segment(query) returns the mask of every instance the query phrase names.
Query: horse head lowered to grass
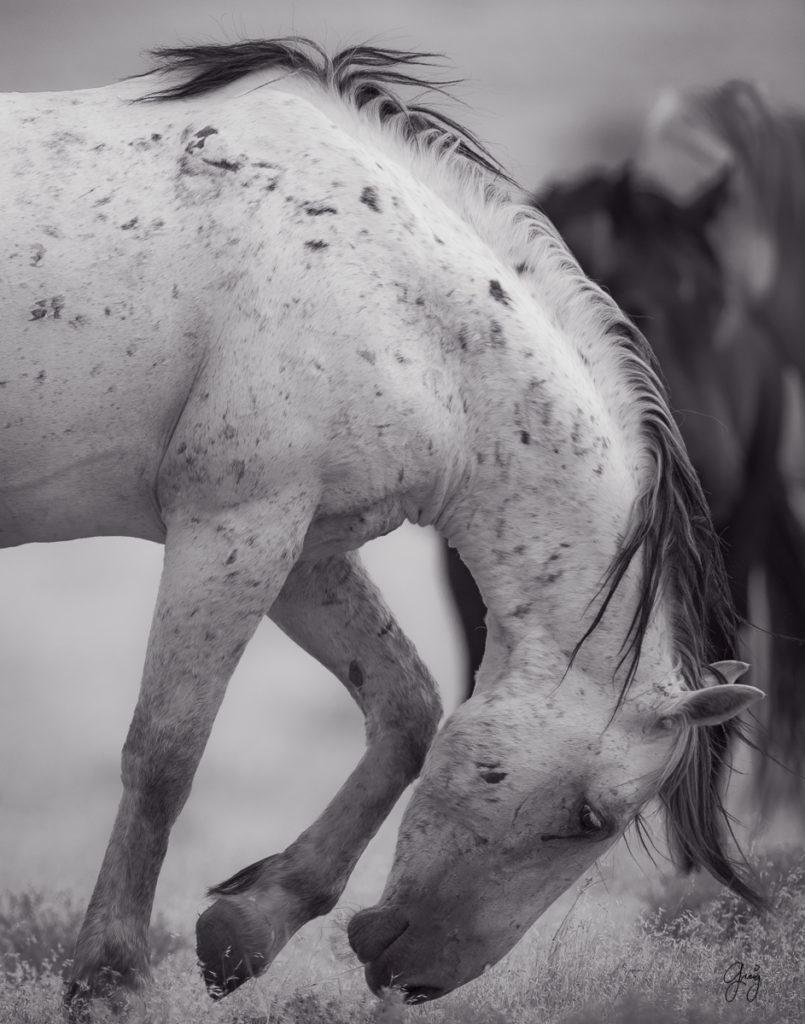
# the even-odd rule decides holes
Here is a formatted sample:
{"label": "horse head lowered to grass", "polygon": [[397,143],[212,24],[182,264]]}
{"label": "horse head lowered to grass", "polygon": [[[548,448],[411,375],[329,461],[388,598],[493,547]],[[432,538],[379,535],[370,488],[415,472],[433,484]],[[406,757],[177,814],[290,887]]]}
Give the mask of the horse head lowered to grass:
{"label": "horse head lowered to grass", "polygon": [[[164,543],[165,560],[137,705],[123,752],[121,804],[76,950],[68,996],[75,1008],[117,983],[134,987],[148,974],[147,926],[161,862],[231,674],[262,615],[268,615],[342,681],[366,715],[368,751],[321,817],[283,852],[251,865],[211,891],[216,899],[197,922],[199,956],[210,992],[218,997],[262,971],[298,927],[334,906],[361,852],[407,784],[423,770],[403,821],[391,877],[378,905],[354,916],[348,933],[373,988],[397,984],[413,999],[438,996],[482,973],[659,795],[681,865],[700,866],[751,899],[753,883],[729,857],[719,785],[731,719],[761,694],[737,682],[742,663],[709,665],[702,623],[715,614],[728,632],[733,614],[710,518],[643,338],[607,296],[584,276],[542,214],[511,199],[508,182],[475,139],[449,118],[398,99],[394,87],[428,85],[411,72],[422,56],[359,46],[329,60],[314,43],[292,39],[158,51],[154,76],[88,92],[6,96],[2,101],[3,172],[0,543],[6,545],[118,533]],[[355,548],[407,521],[434,525],[466,559],[488,607],[489,641],[476,693],[434,738],[441,709],[432,680],[361,567]]]}

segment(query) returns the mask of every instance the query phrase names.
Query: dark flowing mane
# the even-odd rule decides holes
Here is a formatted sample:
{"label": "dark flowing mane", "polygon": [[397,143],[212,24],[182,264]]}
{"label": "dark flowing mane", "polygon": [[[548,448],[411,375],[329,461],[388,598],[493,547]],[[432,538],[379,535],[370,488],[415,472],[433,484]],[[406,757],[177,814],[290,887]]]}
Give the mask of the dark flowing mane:
{"label": "dark flowing mane", "polygon": [[[622,654],[628,665],[627,681],[635,673],[650,614],[661,592],[671,598],[676,647],[687,688],[701,689],[703,667],[738,650],[737,622],[721,550],[701,487],[667,408],[643,422],[655,469],[652,482],[637,504],[632,526],[606,576],[602,608],[610,601],[633,558],[639,557],[642,564],[641,596]],[[689,729],[673,766],[659,788],[659,798],[666,811],[666,830],[673,857],[685,872],[704,866],[714,877],[759,908],[764,905],[749,870],[728,853],[729,839],[734,838],[722,797],[730,767],[729,754],[733,739],[744,734],[734,719],[723,724]]]}
{"label": "dark flowing mane", "polygon": [[[657,601],[663,596],[671,602],[675,647],[686,686],[691,690],[703,688],[702,669],[713,661],[733,657],[738,645],[738,620],[732,601],[720,543],[713,526],[709,507],[672,415],[657,359],[643,334],[613,305],[615,311],[608,332],[623,353],[626,381],[641,409],[641,430],[649,459],[647,476],[625,536],[601,584],[595,618],[573,652],[574,657],[600,623],[635,557],[641,566],[639,601],[622,648],[619,666],[623,673],[618,705],[623,701],[635,676],[644,639]],[[739,725],[733,722],[690,730],[658,792],[665,811],[667,834],[673,857],[683,870],[704,867],[724,884],[756,906],[765,905],[748,870],[727,853],[732,830],[721,798],[729,765],[728,753],[734,736],[743,736]],[[627,175],[619,183],[591,177],[580,184],[578,198],[570,186],[531,199],[562,220],[603,209],[622,218],[630,207]],[[621,210],[607,209],[614,200]],[[638,819],[638,836],[644,835]],[[613,243],[617,244],[617,224]]]}
{"label": "dark flowing mane", "polygon": [[380,124],[392,122],[404,139],[441,151],[450,149],[484,171],[512,185],[513,181],[500,164],[472,132],[444,113],[417,103],[403,101],[393,89],[401,87],[447,95],[447,87],[459,83],[414,74],[407,69],[432,66],[442,55],[359,45],[348,48],[331,57],[318,44],[304,37],[293,36],[284,38],[248,40],[232,44],[214,44],[156,48],[150,51],[152,66],[147,74],[179,73],[180,81],[145,95],[142,99],[148,101],[184,99],[208,93],[236,81],[253,72],[264,71],[299,75],[333,93],[358,110],[371,109]]}

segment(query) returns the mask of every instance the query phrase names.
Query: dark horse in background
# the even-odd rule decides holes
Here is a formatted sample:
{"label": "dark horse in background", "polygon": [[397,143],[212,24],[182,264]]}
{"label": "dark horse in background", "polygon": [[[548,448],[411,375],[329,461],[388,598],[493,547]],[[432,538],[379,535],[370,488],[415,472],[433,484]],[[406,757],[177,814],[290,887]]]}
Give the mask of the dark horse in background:
{"label": "dark horse in background", "polygon": [[[751,82],[730,81],[714,88],[674,90],[661,97],[647,120],[634,162],[634,174],[641,187],[671,197],[677,205],[688,206],[694,198],[723,184],[724,200],[702,227],[723,271],[726,296],[723,334],[727,343],[749,319],[759,324],[766,343],[788,367],[789,384],[799,386],[798,403],[802,411],[805,365],[805,116],[802,111],[781,105]],[[763,747],[770,756],[758,762],[756,777],[763,806],[802,799],[805,773],[805,685],[802,647],[774,638],[764,683],[770,696],[760,714],[768,730]],[[768,566],[769,627],[780,634],[802,638],[805,630],[800,598],[803,582],[801,563],[789,560],[790,551],[783,544],[774,548],[782,560]],[[802,422],[789,427],[786,473],[801,519],[805,510]],[[780,760],[790,771],[783,771],[774,761]]]}
{"label": "dark horse in background", "polygon": [[[750,583],[758,574],[766,593],[768,635],[765,662],[753,654],[754,682],[769,693],[759,748],[791,769],[770,782],[765,757],[754,779],[764,814],[800,795],[803,766],[799,741],[805,722],[805,645],[794,638],[805,635],[805,533],[793,509],[788,484],[780,465],[784,399],[784,362],[765,322],[745,308],[741,317],[733,314],[729,284],[707,229],[729,201],[729,178],[723,174],[686,207],[636,182],[628,168],[615,173],[595,173],[534,195],[531,201],[550,217],[586,273],[604,285],[644,332],[659,359],[671,396],[671,405],[710,504],[714,522],[722,538],[734,603],[745,622],[756,616],[749,603]],[[471,693],[485,645],[484,608],[478,589],[455,551],[448,549],[447,570],[468,647],[467,693]],[[719,650],[726,641],[715,632],[712,638]]]}

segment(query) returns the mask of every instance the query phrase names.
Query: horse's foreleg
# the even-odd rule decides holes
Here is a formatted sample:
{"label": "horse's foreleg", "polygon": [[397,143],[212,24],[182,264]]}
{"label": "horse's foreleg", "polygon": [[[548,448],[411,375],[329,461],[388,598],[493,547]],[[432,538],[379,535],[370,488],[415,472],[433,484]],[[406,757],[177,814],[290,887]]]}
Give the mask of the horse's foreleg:
{"label": "horse's foreleg", "polygon": [[197,927],[199,957],[211,996],[227,994],[249,977],[261,973],[292,934],[311,918],[328,912],[335,905],[358,858],[406,786],[418,775],[442,711],[432,678],[410,642],[401,631],[354,553],[295,566],[270,614],[291,638],[334,673],[346,686],[366,716],[367,749],[355,770],[318,820],[282,853],[253,864],[211,891],[219,898],[200,918]]}
{"label": "horse's foreleg", "polygon": [[66,999],[75,1012],[91,995],[110,994],[122,984],[133,989],[148,973],[147,931],[156,884],[172,826],[190,792],[192,780],[229,679],[259,621],[273,603],[300,549],[307,523],[271,523],[279,517],[274,509],[255,505],[203,521],[175,516],[168,524],[164,566],[146,656],[140,694],[122,754],[123,795],[96,886],[78,940]]}

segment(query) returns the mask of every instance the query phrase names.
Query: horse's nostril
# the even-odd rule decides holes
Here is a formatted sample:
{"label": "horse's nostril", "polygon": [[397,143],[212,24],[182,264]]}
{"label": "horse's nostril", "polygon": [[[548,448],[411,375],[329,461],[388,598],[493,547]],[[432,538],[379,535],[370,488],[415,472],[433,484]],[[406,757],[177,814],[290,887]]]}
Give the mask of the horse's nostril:
{"label": "horse's nostril", "polygon": [[377,959],[407,928],[409,923],[404,913],[395,907],[375,907],[361,911],[354,916],[348,925],[348,937],[351,947],[363,964]]}

